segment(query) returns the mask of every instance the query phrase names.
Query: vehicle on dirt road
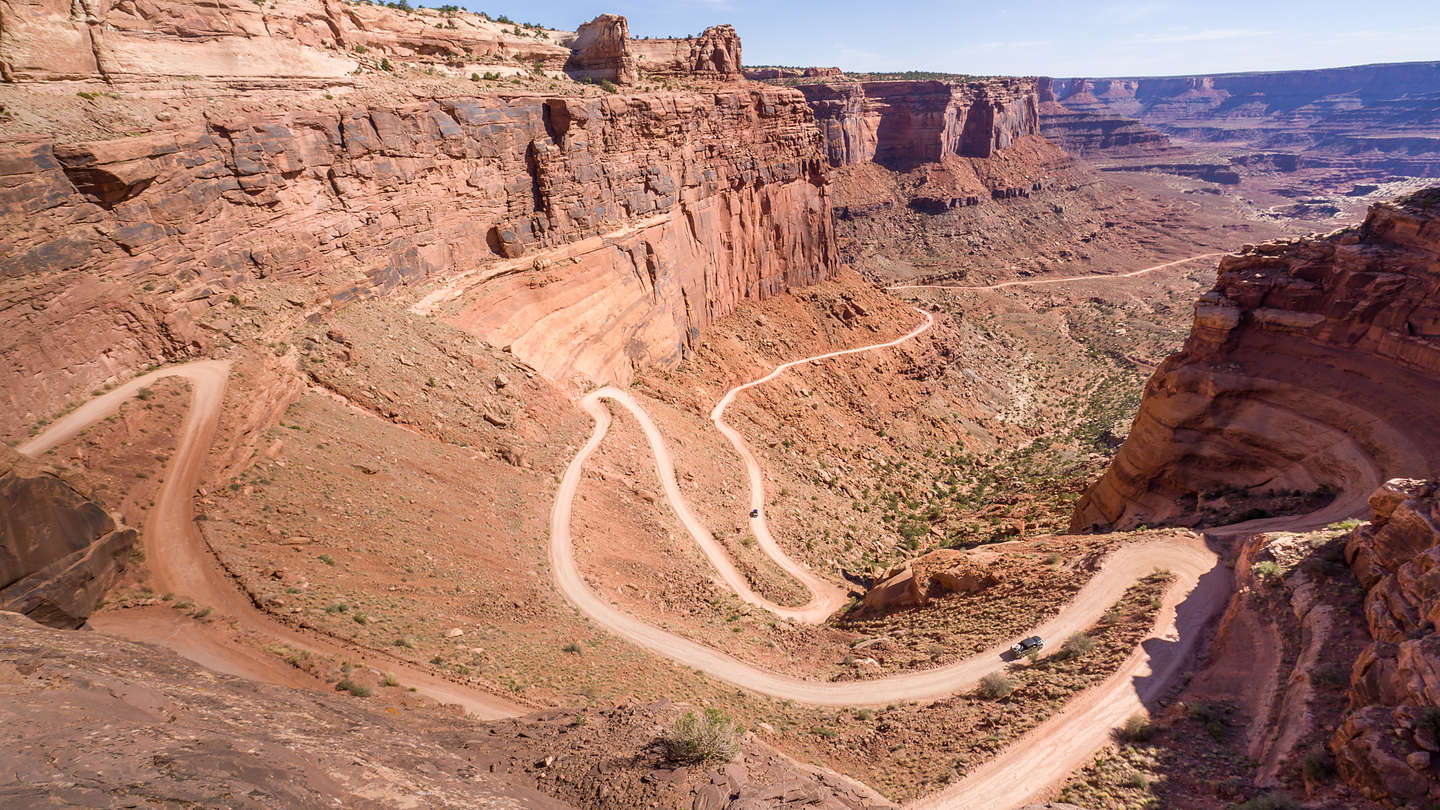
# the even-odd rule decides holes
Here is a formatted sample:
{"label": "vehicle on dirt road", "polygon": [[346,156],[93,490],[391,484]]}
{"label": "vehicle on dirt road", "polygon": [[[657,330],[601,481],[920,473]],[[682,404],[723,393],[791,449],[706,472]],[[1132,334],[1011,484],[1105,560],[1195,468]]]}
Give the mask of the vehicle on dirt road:
{"label": "vehicle on dirt road", "polygon": [[749,514],[749,518],[758,518],[760,513],[760,509],[752,509]]}
{"label": "vehicle on dirt road", "polygon": [[1032,651],[1038,651],[1043,647],[1044,641],[1038,636],[1031,636],[1022,640],[1011,647],[1011,652],[1016,656],[1022,656]]}

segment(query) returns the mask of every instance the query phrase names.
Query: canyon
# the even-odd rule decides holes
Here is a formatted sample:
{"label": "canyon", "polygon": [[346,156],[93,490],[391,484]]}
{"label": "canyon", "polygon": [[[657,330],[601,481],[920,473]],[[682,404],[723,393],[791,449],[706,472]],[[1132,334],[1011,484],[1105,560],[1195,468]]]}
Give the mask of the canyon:
{"label": "canyon", "polygon": [[[1429,131],[1440,87],[1433,63],[1165,79],[879,76],[827,68],[745,67],[737,29],[722,23],[685,38],[635,38],[626,17],[606,13],[569,31],[466,10],[337,0],[106,3],[0,0],[0,437],[0,707],[15,765],[0,804],[152,802],[234,806],[434,806],[756,808],[1286,806],[1375,808],[1437,799],[1436,496],[1433,475],[1440,211]],[[1044,650],[1019,656],[1010,645],[1035,633]]]}

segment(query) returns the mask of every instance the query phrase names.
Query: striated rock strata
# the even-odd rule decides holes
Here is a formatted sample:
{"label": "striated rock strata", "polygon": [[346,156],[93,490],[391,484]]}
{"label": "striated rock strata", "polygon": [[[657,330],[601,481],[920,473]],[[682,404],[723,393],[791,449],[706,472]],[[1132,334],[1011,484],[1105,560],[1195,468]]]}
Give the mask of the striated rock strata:
{"label": "striated rock strata", "polygon": [[999,79],[961,84],[933,81],[912,81],[816,84],[800,86],[814,111],[832,166],[844,166],[873,161],[892,170],[909,170],[920,164],[938,162],[945,156],[986,158],[1028,135],[1039,134],[1038,98],[1033,80]]}
{"label": "striated rock strata", "polygon": [[107,512],[65,480],[47,472],[8,449],[0,448],[0,611],[22,612],[38,622],[57,627],[77,627],[85,622],[121,572],[137,535],[134,530],[118,527]]}
{"label": "striated rock strata", "polygon": [[675,362],[703,328],[744,298],[766,296],[829,276],[836,266],[825,167],[808,107],[794,90],[756,86],[713,92],[579,98],[442,98],[408,106],[209,121],[206,126],[95,143],[60,145],[43,141],[0,145],[0,222],[11,235],[0,249],[0,409],[26,425],[125,369],[188,353],[207,339],[196,323],[244,284],[294,283],[341,301],[469,271],[484,283],[469,292],[460,323],[554,376],[625,380],[634,364]]}
{"label": "striated rock strata", "polygon": [[1129,436],[1103,477],[1082,496],[1072,520],[1074,529],[1192,521],[1212,499],[1283,492],[1329,490],[1355,501],[1389,477],[1428,475],[1440,454],[1440,303],[1440,189],[1431,189],[1396,203],[1373,206],[1363,225],[1321,237],[1253,246],[1222,260],[1216,286],[1197,302],[1193,330],[1182,351],[1163,362],[1149,382]]}
{"label": "striated rock strata", "polygon": [[1435,482],[1394,479],[1371,495],[1372,522],[1354,533],[1346,547],[1346,556],[1365,590],[1364,613],[1372,641],[1353,665],[1350,684],[1350,707],[1331,742],[1341,775],[1372,798],[1414,803],[1440,798],[1440,637],[1436,628],[1440,621],[1440,499]]}
{"label": "striated rock strata", "polygon": [[1168,136],[1154,128],[1107,110],[1101,104],[1087,105],[1078,94],[1062,100],[1055,95],[1055,80],[1042,76],[1037,81],[1040,133],[1070,153],[1081,156],[1130,156],[1163,153],[1171,148]]}
{"label": "striated rock strata", "polygon": [[1416,62],[1302,71],[1242,73],[1198,76],[1050,80],[1054,95],[1063,107],[1076,113],[1117,115],[1133,119],[1177,137],[1200,142],[1240,143],[1252,147],[1304,154],[1309,162],[1323,161],[1331,165],[1363,167],[1420,176],[1434,176],[1440,169],[1440,138],[1435,131],[1435,111],[1440,105],[1440,62]]}

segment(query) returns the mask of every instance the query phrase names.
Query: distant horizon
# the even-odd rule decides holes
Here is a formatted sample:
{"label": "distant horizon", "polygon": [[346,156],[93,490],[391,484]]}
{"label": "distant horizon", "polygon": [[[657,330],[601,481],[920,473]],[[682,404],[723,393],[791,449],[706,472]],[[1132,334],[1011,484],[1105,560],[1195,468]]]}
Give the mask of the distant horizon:
{"label": "distant horizon", "polygon": [[[1132,75],[1094,75],[1088,74],[1062,75],[1042,73],[1014,74],[987,74],[911,69],[878,71],[846,70],[847,74],[868,74],[881,75],[911,72],[978,76],[984,78],[1034,78],[1108,80],[1160,79],[1198,77],[1215,77],[1289,73],[1315,72],[1395,66],[1420,65],[1440,65],[1440,58],[1434,59],[1333,65],[1324,67],[1287,69],[1224,71],[1193,73],[1183,73]],[[805,65],[758,63],[745,59],[743,67],[747,69],[758,68],[775,68],[798,69],[840,67],[835,65]]]}
{"label": "distant horizon", "polygon": [[741,36],[745,64],[838,67],[850,72],[896,72],[908,70],[976,75],[1125,78],[1298,71],[1440,60],[1440,3],[1420,4],[1390,0],[1356,3],[1351,0],[1281,0],[1264,3],[1216,0],[1201,10],[1177,0],[1110,0],[1057,11],[1055,4],[1022,0],[1005,4],[954,3],[940,6],[915,0],[894,0],[883,7],[840,0],[823,4],[810,0],[782,3],[743,0],[558,0],[542,5],[466,0],[463,7],[570,30],[602,13],[622,14],[628,18],[633,37],[691,36],[712,25],[731,23]]}

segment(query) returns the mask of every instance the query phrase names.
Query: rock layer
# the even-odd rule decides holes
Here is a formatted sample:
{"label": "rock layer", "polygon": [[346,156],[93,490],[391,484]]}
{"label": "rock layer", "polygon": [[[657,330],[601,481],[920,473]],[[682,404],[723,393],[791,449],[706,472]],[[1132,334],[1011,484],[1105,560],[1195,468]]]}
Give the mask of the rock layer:
{"label": "rock layer", "polygon": [[1197,302],[1193,329],[1182,351],[1166,360],[1148,383],[1129,437],[1103,477],[1089,488],[1077,506],[1072,525],[1077,530],[1186,520],[1214,493],[1260,494],[1287,491],[1367,492],[1387,477],[1427,475],[1440,455],[1440,433],[1433,404],[1440,401],[1440,209],[1440,190],[1432,189],[1399,202],[1374,206],[1362,225],[1323,237],[1251,246],[1221,261],[1216,286]]}
{"label": "rock layer", "polygon": [[826,152],[835,167],[873,161],[894,170],[907,170],[921,164],[939,162],[944,156],[985,158],[1008,147],[1024,136],[1039,134],[1038,98],[1033,80],[999,79],[961,84],[933,81],[870,82],[802,85],[800,89],[809,100],[824,138]]}
{"label": "rock layer", "polygon": [[1127,156],[1157,154],[1170,149],[1169,138],[1162,132],[1133,119],[1108,111],[1101,105],[1084,105],[1077,95],[1060,102],[1055,93],[1055,80],[1042,76],[1037,81],[1040,128],[1042,134],[1072,154],[1083,156]]}

